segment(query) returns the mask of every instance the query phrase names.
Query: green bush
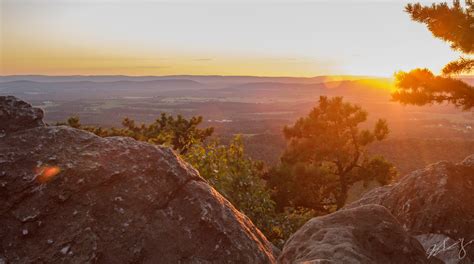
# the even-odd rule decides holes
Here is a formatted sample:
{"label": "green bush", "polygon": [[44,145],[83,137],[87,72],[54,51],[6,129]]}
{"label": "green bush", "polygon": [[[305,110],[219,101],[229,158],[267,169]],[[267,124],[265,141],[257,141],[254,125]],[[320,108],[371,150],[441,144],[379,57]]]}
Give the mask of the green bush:
{"label": "green bush", "polygon": [[249,217],[260,229],[265,230],[271,229],[271,223],[270,219],[274,211],[274,202],[271,198],[271,194],[261,176],[263,173],[263,164],[252,160],[244,155],[244,149],[241,137],[237,136],[227,145],[221,145],[216,139],[207,144],[197,144],[193,146],[183,158],[199,171],[201,176],[206,179],[214,187],[236,207]]}

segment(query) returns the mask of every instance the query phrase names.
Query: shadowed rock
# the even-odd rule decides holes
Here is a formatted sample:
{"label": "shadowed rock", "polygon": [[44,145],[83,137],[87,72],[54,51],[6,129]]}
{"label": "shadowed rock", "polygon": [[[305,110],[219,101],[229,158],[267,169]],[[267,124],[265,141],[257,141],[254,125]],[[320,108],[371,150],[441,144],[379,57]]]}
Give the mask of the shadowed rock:
{"label": "shadowed rock", "polygon": [[[359,200],[347,206],[348,209],[368,204],[379,204],[385,206],[405,228],[411,234],[417,237],[426,249],[448,263],[473,263],[468,260],[474,258],[474,155],[470,155],[463,162],[456,164],[444,161],[433,164],[407,175],[392,185],[374,189],[366,194]],[[433,247],[438,247],[439,252],[432,251]]]}
{"label": "shadowed rock", "polygon": [[278,260],[281,264],[294,263],[362,263],[368,264],[374,263],[428,263],[424,250],[418,241],[410,236],[384,207],[377,205],[368,205],[351,209],[339,211],[328,215],[311,219],[287,241]]}
{"label": "shadowed rock", "polygon": [[[22,130],[19,124],[7,126],[9,132],[0,141],[0,263],[274,263],[272,246],[250,220],[238,211],[225,199],[205,182],[194,169],[175,155],[170,149],[149,144],[122,137],[100,138],[90,133],[68,127],[42,126],[41,119],[34,119],[33,114]],[[40,113],[36,110],[28,109],[23,103],[13,103],[20,106],[20,111]],[[1,107],[7,104],[11,98],[2,97]],[[8,108],[9,116],[15,116],[14,108]]]}
{"label": "shadowed rock", "polygon": [[42,110],[38,108],[34,108],[29,104],[12,96],[0,96],[0,134],[3,135],[7,133],[14,132],[19,130],[37,127],[45,125],[42,119],[44,114]]}

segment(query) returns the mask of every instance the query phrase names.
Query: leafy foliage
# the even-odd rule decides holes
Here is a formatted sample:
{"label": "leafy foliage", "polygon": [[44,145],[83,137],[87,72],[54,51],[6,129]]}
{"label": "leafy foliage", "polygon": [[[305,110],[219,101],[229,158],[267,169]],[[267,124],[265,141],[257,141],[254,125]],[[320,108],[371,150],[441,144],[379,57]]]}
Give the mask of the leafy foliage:
{"label": "leafy foliage", "polygon": [[193,117],[188,120],[179,115],[176,118],[163,112],[161,116],[152,123],[148,125],[145,124],[137,125],[133,119],[125,118],[122,122],[123,128],[106,128],[90,126],[82,126],[78,117],[70,117],[66,123],[57,123],[60,124],[66,124],[72,127],[82,129],[103,137],[116,136],[126,136],[131,137],[137,140],[143,141],[155,144],[162,144],[170,146],[179,153],[184,154],[188,151],[191,146],[202,143],[205,139],[211,136],[214,130],[212,127],[203,129],[197,128],[202,122],[202,117]]}
{"label": "leafy foliage", "polygon": [[409,72],[400,72],[395,75],[396,79],[396,84],[399,89],[394,93],[392,95],[393,99],[404,104],[423,105],[427,104],[447,102],[451,103],[458,107],[460,107],[464,110],[468,110],[474,108],[474,89],[463,81],[447,77],[436,76],[427,69],[416,69]]}
{"label": "leafy foliage", "polygon": [[444,75],[456,74],[467,73],[471,72],[474,68],[474,60],[472,59],[463,58],[461,57],[460,59],[449,63],[442,70]]}
{"label": "leafy foliage", "polygon": [[307,221],[314,216],[314,212],[310,210],[304,209],[286,208],[284,212],[275,212],[275,202],[272,200],[271,193],[263,179],[264,169],[262,163],[253,160],[245,156],[243,142],[241,136],[237,136],[227,145],[221,145],[217,138],[206,144],[194,145],[183,158],[199,171],[202,176],[237,208],[250,218],[253,222],[266,236],[271,241],[278,247],[282,247],[287,238],[291,235]]}
{"label": "leafy foliage", "polygon": [[466,53],[472,53],[474,50],[474,29],[472,26],[474,23],[474,2],[471,0],[465,1],[465,7],[464,9],[459,0],[454,0],[452,6],[450,6],[446,3],[435,3],[430,6],[424,6],[419,3],[413,4],[409,4],[405,7],[405,11],[410,14],[412,20],[425,24],[435,37],[439,38],[447,42],[451,43],[451,47],[456,50]]}
{"label": "leafy foliage", "polygon": [[317,215],[315,211],[310,209],[304,208],[299,208],[287,207],[284,211],[280,212],[274,212],[270,217],[271,229],[267,230],[263,229],[263,232],[268,239],[276,246],[279,248],[283,248],[285,241],[299,229],[309,220]]}
{"label": "leafy foliage", "polygon": [[319,105],[312,110],[307,117],[301,118],[291,127],[285,127],[284,133],[289,143],[282,157],[281,165],[269,172],[265,178],[274,192],[274,198],[280,209],[289,206],[310,208],[320,212],[330,212],[343,206],[347,198],[348,190],[355,182],[375,180],[382,184],[387,184],[395,174],[393,166],[381,158],[369,158],[365,153],[365,147],[375,141],[383,140],[390,133],[385,120],[378,120],[372,130],[364,129],[360,130],[358,126],[367,120],[367,113],[358,106],[343,101],[341,97],[329,98],[322,96],[319,101]]}
{"label": "leafy foliage", "polygon": [[[443,68],[443,73],[446,77],[435,76],[428,69],[416,69],[409,72],[399,72],[395,75],[398,89],[393,95],[394,100],[406,104],[423,105],[433,103],[439,103],[446,102],[451,103],[465,110],[470,110],[474,105],[474,88],[471,86],[459,80],[453,79],[447,76],[454,74],[467,73],[471,72],[474,68],[474,60],[470,58],[462,57],[459,59],[449,63]],[[430,6],[424,6],[418,3],[414,4],[409,4],[405,7],[405,11],[410,14],[412,20],[425,24],[435,37],[439,38],[451,44],[451,48],[469,55],[474,54],[474,2],[471,0],[466,0],[464,6],[457,0],[453,0],[452,7],[445,3],[435,3]]]}
{"label": "leafy foliage", "polygon": [[252,160],[244,155],[244,149],[241,137],[236,136],[228,146],[219,144],[219,140],[215,140],[205,145],[194,145],[186,155],[184,155],[184,159],[200,172],[201,176],[208,180],[217,190],[250,218],[254,221],[255,224],[263,229],[270,229],[266,220],[267,216],[272,214],[274,207],[274,203],[270,197],[270,193],[261,177],[263,170],[263,164]]}

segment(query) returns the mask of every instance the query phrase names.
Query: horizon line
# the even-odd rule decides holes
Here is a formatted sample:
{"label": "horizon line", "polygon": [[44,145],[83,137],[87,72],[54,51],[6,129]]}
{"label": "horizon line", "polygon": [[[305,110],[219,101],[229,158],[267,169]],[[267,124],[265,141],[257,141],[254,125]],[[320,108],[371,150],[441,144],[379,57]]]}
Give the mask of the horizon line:
{"label": "horizon line", "polygon": [[381,78],[392,78],[392,77],[372,75],[366,75],[336,74],[325,75],[303,76],[290,76],[268,75],[227,75],[211,74],[207,75],[191,74],[184,74],[162,75],[135,75],[113,74],[109,74],[87,75],[80,74],[66,75],[58,75],[36,74],[11,74],[7,75],[0,75],[0,78],[5,77],[14,77],[31,76],[54,77],[175,77],[179,76],[188,77],[246,77],[269,78],[304,78],[308,79],[322,77],[358,77]]}

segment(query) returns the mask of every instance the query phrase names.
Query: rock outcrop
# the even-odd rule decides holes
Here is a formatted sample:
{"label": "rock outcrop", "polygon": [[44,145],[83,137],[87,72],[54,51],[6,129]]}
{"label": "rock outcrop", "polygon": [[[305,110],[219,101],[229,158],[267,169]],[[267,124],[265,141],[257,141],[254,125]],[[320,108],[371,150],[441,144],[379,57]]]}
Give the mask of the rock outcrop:
{"label": "rock outcrop", "polygon": [[204,181],[193,168],[178,158],[170,149],[136,141],[130,138],[119,137],[101,138],[87,132],[63,126],[45,126],[41,120],[42,112],[13,97],[0,97],[0,128],[7,132],[0,140],[0,263],[274,263],[272,246],[250,220],[238,211],[225,199]]}
{"label": "rock outcrop", "polygon": [[474,258],[474,155],[468,157],[463,161],[457,164],[443,161],[406,175],[393,185],[377,188],[364,195],[361,199],[347,206],[347,209],[369,204],[377,204],[385,206],[411,235],[415,236],[423,245],[429,254],[436,256],[448,263],[471,263]]}
{"label": "rock outcrop", "polygon": [[8,133],[13,132],[24,129],[36,127],[45,125],[42,119],[44,115],[43,111],[38,108],[33,108],[31,105],[12,96],[0,96],[0,135],[4,135]]}
{"label": "rock outcrop", "polygon": [[346,210],[338,211],[328,215],[311,219],[286,242],[278,261],[283,264],[290,263],[364,263],[366,264],[379,263],[428,263],[424,249],[417,240],[408,234],[386,208],[378,205],[368,205]]}

